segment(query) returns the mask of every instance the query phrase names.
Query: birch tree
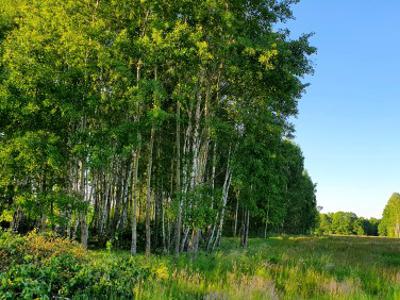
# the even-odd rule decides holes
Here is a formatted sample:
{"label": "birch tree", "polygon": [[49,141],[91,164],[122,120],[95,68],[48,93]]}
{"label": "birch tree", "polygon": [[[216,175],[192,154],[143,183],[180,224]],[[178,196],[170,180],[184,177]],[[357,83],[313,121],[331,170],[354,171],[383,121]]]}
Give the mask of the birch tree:
{"label": "birch tree", "polygon": [[0,8],[0,155],[1,159],[0,204],[2,219],[17,231],[39,227],[43,230],[53,230],[66,237],[80,240],[85,247],[91,245],[104,246],[107,242],[121,248],[129,248],[132,255],[143,250],[148,254],[159,251],[176,253],[188,251],[195,255],[201,249],[216,249],[223,236],[241,232],[243,246],[247,245],[248,237],[260,228],[266,233],[273,230],[307,232],[315,223],[307,221],[315,216],[315,186],[304,171],[302,153],[288,142],[295,132],[290,119],[297,114],[297,103],[306,87],[301,77],[313,71],[308,57],[316,50],[308,44],[308,35],[292,40],[286,30],[276,30],[277,25],[291,17],[291,1],[168,1],[102,1],[80,0],[18,1],[18,5],[6,0],[6,5]]}

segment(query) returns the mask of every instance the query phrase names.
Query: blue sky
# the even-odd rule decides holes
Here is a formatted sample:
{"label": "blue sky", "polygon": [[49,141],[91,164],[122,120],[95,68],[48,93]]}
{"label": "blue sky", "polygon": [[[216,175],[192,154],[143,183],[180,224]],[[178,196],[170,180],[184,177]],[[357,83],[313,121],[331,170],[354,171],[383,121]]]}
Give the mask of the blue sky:
{"label": "blue sky", "polygon": [[314,76],[305,78],[311,85],[300,102],[299,115],[295,121],[296,127],[296,141],[303,149],[306,167],[318,186],[317,200],[325,213],[340,210],[354,212],[358,215],[368,217],[380,217],[388,199],[393,192],[400,191],[400,10],[400,0],[371,1],[367,0],[303,0],[293,8],[296,20],[291,21],[286,24],[291,30],[294,37],[301,33],[316,32],[311,41],[318,49],[318,54],[313,57],[315,68]]}

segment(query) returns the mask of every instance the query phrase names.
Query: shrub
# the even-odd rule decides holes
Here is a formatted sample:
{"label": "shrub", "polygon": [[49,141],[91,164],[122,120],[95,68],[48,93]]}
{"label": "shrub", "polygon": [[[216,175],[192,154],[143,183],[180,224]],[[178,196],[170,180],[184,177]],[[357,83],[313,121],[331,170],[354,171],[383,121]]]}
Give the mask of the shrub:
{"label": "shrub", "polygon": [[153,268],[149,265],[139,263],[132,257],[119,257],[111,259],[107,259],[108,254],[90,255],[78,244],[51,234],[40,235],[33,232],[24,237],[8,232],[0,233],[0,254],[2,271],[0,275],[0,299],[50,299],[57,297],[80,299],[131,299],[138,287],[151,279],[160,280],[168,278],[165,267]]}

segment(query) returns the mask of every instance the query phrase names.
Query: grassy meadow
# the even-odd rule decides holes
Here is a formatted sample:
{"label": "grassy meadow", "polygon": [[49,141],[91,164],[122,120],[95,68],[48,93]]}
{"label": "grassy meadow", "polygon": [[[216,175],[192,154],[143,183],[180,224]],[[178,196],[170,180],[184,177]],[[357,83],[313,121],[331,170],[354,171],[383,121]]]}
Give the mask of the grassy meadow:
{"label": "grassy meadow", "polygon": [[171,256],[152,256],[148,258],[142,255],[132,257],[125,251],[85,251],[78,245],[62,239],[31,234],[26,237],[14,236],[8,233],[3,233],[0,238],[0,299],[174,299],[349,299],[400,299],[400,240],[383,238],[334,236],[320,237],[274,237],[267,239],[252,239],[247,250],[237,247],[238,241],[234,239],[224,239],[220,250],[214,254],[201,253],[195,258],[188,256],[182,256],[177,259]]}

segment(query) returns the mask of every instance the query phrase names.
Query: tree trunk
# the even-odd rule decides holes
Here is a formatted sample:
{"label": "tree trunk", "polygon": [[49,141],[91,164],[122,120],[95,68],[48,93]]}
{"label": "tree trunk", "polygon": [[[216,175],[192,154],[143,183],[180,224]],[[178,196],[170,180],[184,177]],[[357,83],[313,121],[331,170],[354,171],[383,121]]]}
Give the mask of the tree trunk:
{"label": "tree trunk", "polygon": [[164,192],[162,192],[162,196],[161,211],[161,224],[162,238],[162,242],[163,252],[166,253],[167,251],[166,233],[165,216],[165,206],[164,208],[165,197]]}
{"label": "tree trunk", "polygon": [[132,196],[133,200],[132,211],[131,232],[132,232],[131,253],[134,256],[137,252],[137,212],[138,192],[137,192],[138,174],[139,160],[140,152],[137,150],[135,150],[133,156],[134,172],[133,176],[132,189]]}
{"label": "tree trunk", "polygon": [[230,169],[230,165],[229,161],[230,159],[228,155],[228,163],[226,171],[224,183],[223,187],[223,191],[222,206],[220,220],[217,233],[213,247],[213,251],[219,244],[222,233],[224,220],[225,212],[226,207],[228,198],[231,181],[232,175]]}
{"label": "tree trunk", "polygon": [[243,248],[247,248],[248,244],[248,240],[249,224],[249,210],[247,209],[245,209],[243,216],[242,226],[241,235],[241,245]]}
{"label": "tree trunk", "polygon": [[269,198],[268,197],[267,212],[265,224],[265,229],[264,236],[265,240],[268,236],[268,228],[269,218],[270,202]]}
{"label": "tree trunk", "polygon": [[151,217],[151,178],[152,168],[153,158],[152,160],[153,152],[154,139],[155,131],[155,127],[153,123],[151,130],[150,142],[149,149],[149,159],[147,169],[147,183],[146,204],[146,247],[145,252],[147,256],[150,255],[151,247],[151,229],[150,225]]}
{"label": "tree trunk", "polygon": [[[138,173],[140,152],[141,140],[141,135],[139,129],[137,132],[137,142],[138,144],[137,149],[134,150],[133,154],[134,172],[132,186],[132,196],[133,200],[132,211],[131,232],[132,236],[131,247],[131,255],[135,255],[137,252],[137,218],[138,196],[137,188],[138,178]],[[139,89],[139,83],[141,79],[141,69],[142,63],[140,59],[137,64],[136,73],[136,85]],[[137,123],[139,122],[140,112],[140,106],[137,101],[136,107],[136,111],[137,115],[135,121]]]}
{"label": "tree trunk", "polygon": [[117,227],[123,230],[125,229],[128,222],[128,213],[129,199],[130,189],[131,191],[132,174],[133,170],[131,161],[129,159],[129,163],[127,167],[127,173],[128,173],[124,184],[123,195],[122,215],[121,216],[120,222]]}
{"label": "tree trunk", "polygon": [[239,204],[239,195],[237,195],[236,200],[236,206],[235,210],[234,225],[233,236],[236,237],[237,233],[238,216]]}
{"label": "tree trunk", "polygon": [[179,255],[180,247],[181,234],[182,218],[182,203],[181,192],[182,194],[181,185],[181,152],[180,137],[181,133],[180,118],[180,103],[178,99],[177,103],[176,120],[176,179],[175,177],[176,183],[176,196],[178,200],[178,207],[176,224],[175,229],[175,255]]}
{"label": "tree trunk", "polygon": [[[154,120],[152,120],[152,124],[150,137],[149,152],[149,157],[147,169],[147,183],[146,206],[146,246],[145,250],[146,256],[149,256],[151,251],[151,226],[150,222],[151,214],[151,179],[152,175],[153,153],[154,144],[155,128],[155,124]],[[156,81],[158,80],[157,75],[157,68],[155,68],[154,72],[154,76]],[[155,99],[153,99],[153,102],[155,102]],[[153,103],[154,107],[155,103]]]}
{"label": "tree trunk", "polygon": [[[88,245],[88,227],[86,217],[87,211],[86,207],[85,207],[81,213],[80,216],[81,241],[82,246],[86,249],[87,249]],[[87,183],[87,170],[85,169],[85,165],[83,161],[81,161],[80,164],[80,193],[84,202],[85,206],[87,205],[86,193]]]}
{"label": "tree trunk", "polygon": [[13,219],[10,226],[11,230],[15,233],[17,233],[19,232],[20,224],[22,219],[23,213],[22,215],[22,210],[18,207],[16,211],[14,212]]}

